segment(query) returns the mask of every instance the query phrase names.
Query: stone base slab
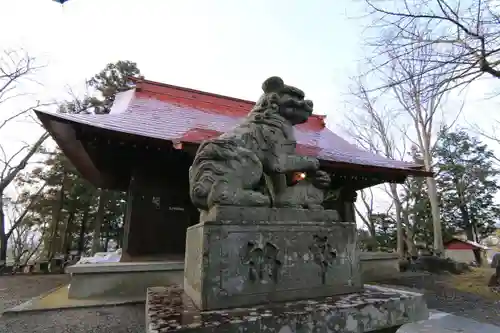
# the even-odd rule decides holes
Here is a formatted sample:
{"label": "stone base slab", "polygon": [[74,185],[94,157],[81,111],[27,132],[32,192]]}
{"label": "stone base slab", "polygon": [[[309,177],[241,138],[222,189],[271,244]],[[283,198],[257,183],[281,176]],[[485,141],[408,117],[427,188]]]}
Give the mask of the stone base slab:
{"label": "stone base slab", "polygon": [[373,286],[368,286],[361,292],[348,295],[327,297],[290,302],[277,303],[213,311],[200,311],[179,286],[149,288],[147,293],[146,308],[146,332],[151,333],[178,332],[214,333],[218,332],[285,333],[298,332],[302,333],[325,332],[350,333],[377,332],[395,331],[398,327],[404,324],[426,319],[430,316],[422,294]]}
{"label": "stone base slab", "polygon": [[82,300],[89,299],[114,298],[136,300],[140,299],[144,300],[147,288],[160,284],[163,285],[182,283],[184,262],[157,262],[113,263],[83,264],[68,267],[66,271],[71,274],[71,278],[68,295],[69,299],[73,299]]}
{"label": "stone base slab", "polygon": [[319,211],[285,208],[216,207],[201,215],[201,223],[188,228],[186,240],[186,252],[184,276],[184,291],[201,310],[211,310],[274,302],[288,301],[356,292],[362,289],[356,243],[356,224],[336,222],[337,211]]}
{"label": "stone base slab", "polygon": [[399,257],[397,253],[371,252],[360,252],[359,256],[361,272],[363,282],[371,283],[386,279],[395,278],[400,275],[399,261]]}

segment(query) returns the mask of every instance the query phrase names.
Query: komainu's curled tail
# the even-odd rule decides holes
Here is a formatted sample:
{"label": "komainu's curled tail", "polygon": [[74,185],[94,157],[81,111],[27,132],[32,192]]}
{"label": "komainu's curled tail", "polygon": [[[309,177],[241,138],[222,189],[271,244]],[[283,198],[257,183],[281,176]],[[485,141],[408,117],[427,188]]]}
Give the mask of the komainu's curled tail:
{"label": "komainu's curled tail", "polygon": [[268,205],[270,201],[268,197],[254,190],[257,186],[262,176],[262,164],[254,152],[241,146],[241,143],[228,139],[221,139],[217,139],[206,141],[200,145],[192,165],[189,171],[190,191],[191,202],[198,208],[203,210],[207,210],[215,204],[240,205]]}
{"label": "komainu's curled tail", "polygon": [[224,160],[232,156],[219,144],[213,141],[206,141],[201,144],[197,152],[192,165],[189,170],[190,194],[191,200],[196,207],[204,210],[208,210],[208,198],[212,189],[219,178],[224,176],[228,171],[224,164]]}

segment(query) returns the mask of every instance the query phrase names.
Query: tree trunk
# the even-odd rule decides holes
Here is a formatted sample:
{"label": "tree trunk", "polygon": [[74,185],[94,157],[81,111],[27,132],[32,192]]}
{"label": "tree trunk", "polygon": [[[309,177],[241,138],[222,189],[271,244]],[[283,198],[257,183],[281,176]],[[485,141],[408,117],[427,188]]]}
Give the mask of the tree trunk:
{"label": "tree trunk", "polygon": [[104,220],[104,210],[105,208],[106,192],[100,188],[99,193],[99,200],[98,209],[95,220],[94,227],[92,245],[92,255],[100,251],[101,247],[101,228],[103,224]]}
{"label": "tree trunk", "polygon": [[0,232],[0,265],[1,267],[2,263],[6,263],[7,259],[7,248],[8,250],[7,243],[7,239],[4,232]]}
{"label": "tree trunk", "polygon": [[85,238],[86,226],[89,214],[89,206],[87,205],[83,213],[79,234],[78,245],[78,255],[81,256],[84,254],[85,242]]}
{"label": "tree trunk", "polygon": [[[431,131],[433,119],[432,115],[424,119],[422,115],[421,102],[419,93],[415,90],[416,103],[417,109],[415,121],[415,128],[417,131],[418,141],[419,141],[425,168],[426,171],[432,172],[433,167],[431,141],[432,132]],[[442,227],[436,181],[434,177],[427,177],[426,180],[428,188],[428,194],[431,207],[431,212],[433,221],[434,253],[440,257],[444,252],[444,248],[442,234]]]}
{"label": "tree trunk", "polygon": [[7,247],[8,247],[6,234],[5,231],[5,216],[3,202],[3,191],[0,191],[0,267],[2,266],[1,265],[6,263],[7,257]]}
{"label": "tree trunk", "polygon": [[70,248],[71,241],[72,241],[70,236],[71,230],[71,226],[73,222],[76,213],[74,210],[70,212],[61,232],[61,236],[62,236],[61,242],[59,250],[61,254],[64,254],[65,258],[68,253],[68,249]]}
{"label": "tree trunk", "polygon": [[429,198],[431,206],[431,210],[433,219],[434,246],[434,250],[436,255],[441,256],[444,252],[444,248],[442,232],[442,228],[440,216],[440,211],[438,198],[437,193],[436,181],[433,177],[429,177],[425,180],[427,180]]}
{"label": "tree trunk", "polygon": [[61,189],[60,187],[59,197],[57,201],[53,203],[52,213],[51,230],[50,234],[49,239],[50,244],[48,248],[48,255],[47,255],[49,262],[55,254],[56,248],[57,250],[56,240],[59,223],[64,202],[65,192],[65,186],[67,175],[65,171],[63,171],[63,175],[61,183]]}
{"label": "tree trunk", "polygon": [[403,230],[402,219],[402,205],[397,192],[397,185],[393,183],[390,184],[390,189],[393,200],[394,206],[395,204],[396,216],[397,238],[397,252],[400,258],[405,258],[405,238]]}
{"label": "tree trunk", "polygon": [[104,249],[107,253],[109,244],[110,239],[110,235],[109,232],[107,232],[105,238],[105,242]]}
{"label": "tree trunk", "polygon": [[467,239],[470,241],[475,241],[474,233],[474,229],[469,216],[469,213],[466,206],[462,203],[459,206],[460,214],[461,212],[462,222],[465,227],[464,229],[465,229],[467,235]]}

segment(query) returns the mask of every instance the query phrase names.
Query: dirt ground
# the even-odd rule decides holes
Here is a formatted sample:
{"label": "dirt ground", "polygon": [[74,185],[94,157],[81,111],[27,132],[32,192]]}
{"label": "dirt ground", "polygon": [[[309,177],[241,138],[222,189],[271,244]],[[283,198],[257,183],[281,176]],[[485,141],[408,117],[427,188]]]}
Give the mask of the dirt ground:
{"label": "dirt ground", "polygon": [[432,309],[470,318],[478,321],[500,326],[500,302],[493,297],[484,297],[479,293],[471,292],[471,290],[484,289],[483,286],[476,286],[474,283],[483,283],[481,278],[474,280],[475,282],[470,282],[470,276],[468,281],[465,285],[473,284],[466,290],[460,285],[454,285],[450,279],[457,278],[461,276],[453,277],[446,275],[436,275],[430,274],[426,275],[381,281],[381,284],[389,285],[398,288],[407,288],[411,290],[423,293],[429,309]]}
{"label": "dirt ground", "polygon": [[63,274],[55,274],[53,275],[34,275],[30,276],[24,275],[18,275],[0,276],[0,312],[2,312],[6,309],[13,307],[50,290],[68,283],[69,281],[69,275]]}
{"label": "dirt ground", "polygon": [[[37,333],[45,332],[50,333],[56,332],[61,333],[144,333],[144,304],[139,305],[121,306],[90,309],[82,309],[8,315],[0,318],[0,333],[28,332]],[[69,282],[69,275],[62,275],[10,276],[0,276],[0,310],[15,306]]]}
{"label": "dirt ground", "polygon": [[489,287],[488,288],[488,283],[491,277],[495,272],[495,270],[491,268],[473,268],[470,272],[462,273],[464,274],[450,276],[446,281],[447,286],[454,288],[461,291],[476,294],[488,299],[500,301],[500,293],[497,292]]}

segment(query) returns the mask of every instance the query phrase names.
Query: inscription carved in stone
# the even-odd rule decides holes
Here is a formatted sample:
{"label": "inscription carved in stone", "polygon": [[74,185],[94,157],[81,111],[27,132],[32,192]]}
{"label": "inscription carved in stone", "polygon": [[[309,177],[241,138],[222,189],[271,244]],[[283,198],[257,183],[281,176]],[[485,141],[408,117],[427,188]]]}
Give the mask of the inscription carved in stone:
{"label": "inscription carved in stone", "polygon": [[309,248],[313,256],[314,261],[320,268],[320,274],[323,284],[327,283],[326,282],[326,276],[328,268],[332,265],[337,257],[336,250],[329,244],[327,236],[313,235],[313,242]]}
{"label": "inscription carved in stone", "polygon": [[278,273],[283,263],[278,258],[279,248],[270,242],[265,242],[261,244],[251,241],[250,240],[244,250],[244,264],[248,265],[248,276],[250,281],[254,282],[258,281],[262,282],[268,279],[276,283],[278,282]]}

